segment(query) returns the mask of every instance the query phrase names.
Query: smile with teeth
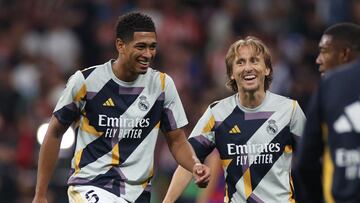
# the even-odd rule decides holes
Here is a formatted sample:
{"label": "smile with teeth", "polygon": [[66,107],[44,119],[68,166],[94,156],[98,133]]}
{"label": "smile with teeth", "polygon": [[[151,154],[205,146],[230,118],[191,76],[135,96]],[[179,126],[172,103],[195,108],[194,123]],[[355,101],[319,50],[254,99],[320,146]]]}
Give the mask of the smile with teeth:
{"label": "smile with teeth", "polygon": [[151,63],[148,61],[138,61],[139,63],[145,66],[147,66]]}
{"label": "smile with teeth", "polygon": [[245,78],[243,79],[248,80],[252,80],[256,78],[256,76],[254,75],[248,75],[243,77]]}

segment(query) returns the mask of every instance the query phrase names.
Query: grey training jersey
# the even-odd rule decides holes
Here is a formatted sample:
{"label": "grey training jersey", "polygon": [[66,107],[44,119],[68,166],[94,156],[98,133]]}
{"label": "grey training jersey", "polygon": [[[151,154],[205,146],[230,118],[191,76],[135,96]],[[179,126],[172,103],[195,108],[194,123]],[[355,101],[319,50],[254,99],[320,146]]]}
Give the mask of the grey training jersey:
{"label": "grey training jersey", "polygon": [[234,95],[212,104],[208,108],[196,125],[189,139],[199,158],[205,158],[215,147],[219,151],[223,166],[226,181],[224,202],[240,203],[243,202],[264,202],[269,203],[290,202],[294,202],[293,186],[291,176],[291,165],[295,136],[300,136],[306,119],[304,114],[296,101],[272,93],[268,91],[262,104],[254,109],[249,109],[240,105],[238,93]]}
{"label": "grey training jersey", "polygon": [[64,91],[54,110],[54,114],[60,122],[67,125],[77,121],[77,136],[75,152],[71,164],[72,171],[68,181],[68,185],[94,185],[106,190],[131,202],[150,202],[151,179],[153,175],[154,150],[159,129],[166,132],[182,127],[187,124],[186,116],[180,99],[173,81],[168,75],[149,68],[146,74],[140,75],[134,82],[122,82],[114,74],[111,67],[112,60],[107,63],[89,68],[82,71],[78,71],[70,78]]}

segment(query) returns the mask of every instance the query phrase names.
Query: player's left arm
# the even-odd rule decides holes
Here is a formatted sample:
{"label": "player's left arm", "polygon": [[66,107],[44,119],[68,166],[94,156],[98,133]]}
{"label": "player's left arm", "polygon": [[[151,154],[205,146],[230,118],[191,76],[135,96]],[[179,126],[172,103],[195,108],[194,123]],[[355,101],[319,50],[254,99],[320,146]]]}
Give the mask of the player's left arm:
{"label": "player's left arm", "polygon": [[303,111],[297,101],[293,101],[293,107],[290,125],[290,130],[296,142],[297,144],[299,140],[303,133],[306,122],[306,117]]}
{"label": "player's left arm", "polygon": [[[297,101],[293,100],[293,106],[291,119],[290,124],[290,130],[293,138],[293,142],[292,146],[293,148],[293,152],[295,152],[297,148],[299,143],[306,123],[306,119],[305,115]],[[303,200],[301,195],[303,192],[301,191],[302,187],[301,188],[301,183],[299,180],[299,176],[295,170],[291,169],[291,174],[293,182],[294,192],[295,198],[297,202],[304,202],[301,200]],[[296,155],[297,154],[293,153],[292,159],[292,169],[296,160]]]}

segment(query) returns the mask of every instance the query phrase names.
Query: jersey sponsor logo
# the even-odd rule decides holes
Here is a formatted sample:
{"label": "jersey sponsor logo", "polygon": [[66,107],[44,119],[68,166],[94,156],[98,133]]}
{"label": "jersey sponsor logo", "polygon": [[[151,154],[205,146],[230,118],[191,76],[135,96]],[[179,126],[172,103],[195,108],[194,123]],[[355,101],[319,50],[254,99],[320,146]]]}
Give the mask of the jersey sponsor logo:
{"label": "jersey sponsor logo", "polygon": [[344,112],[339,118],[335,121],[333,126],[336,132],[340,134],[345,133],[351,132],[353,129],[355,133],[360,133],[360,101],[357,101],[345,107]]}
{"label": "jersey sponsor logo", "polygon": [[268,121],[268,125],[266,129],[269,134],[271,135],[275,135],[278,131],[278,126],[276,125],[276,121],[272,119]]}
{"label": "jersey sponsor logo", "polygon": [[112,107],[116,106],[115,105],[112,99],[113,98],[108,98],[103,104],[103,106]]}
{"label": "jersey sponsor logo", "polygon": [[232,126],[234,127],[228,132],[231,134],[237,134],[241,133],[241,131],[237,125]]}
{"label": "jersey sponsor logo", "polygon": [[265,143],[253,144],[241,145],[237,145],[233,143],[229,143],[228,145],[227,143],[227,149],[228,155],[236,156],[236,165],[246,165],[247,163],[256,164],[272,164],[273,162],[273,154],[271,153],[275,153],[280,152],[281,148],[280,147],[280,143]]}
{"label": "jersey sponsor logo", "polygon": [[143,111],[147,111],[148,110],[150,105],[148,101],[145,99],[147,99],[146,96],[140,96],[139,98],[140,100],[138,104],[139,109]]}
{"label": "jersey sponsor logo", "polygon": [[[121,117],[110,117],[106,115],[100,114],[98,116],[98,126],[102,127],[106,127],[105,133],[105,137],[107,137],[112,138],[117,136],[120,138],[141,138],[142,130],[141,128],[144,128],[149,127],[150,123],[150,118],[132,118],[120,116]],[[136,128],[138,129],[133,129]]]}
{"label": "jersey sponsor logo", "polygon": [[345,169],[345,178],[349,180],[360,179],[360,148],[354,149],[337,148],[335,152],[335,163],[337,167],[344,167]]}

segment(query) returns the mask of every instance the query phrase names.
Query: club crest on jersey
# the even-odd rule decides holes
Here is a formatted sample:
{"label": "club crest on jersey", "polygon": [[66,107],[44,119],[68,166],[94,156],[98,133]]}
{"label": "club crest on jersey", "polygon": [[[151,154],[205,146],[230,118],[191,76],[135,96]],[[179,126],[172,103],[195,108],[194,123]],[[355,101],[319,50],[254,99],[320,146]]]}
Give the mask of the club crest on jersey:
{"label": "club crest on jersey", "polygon": [[146,96],[140,96],[139,98],[140,100],[138,104],[138,106],[140,110],[144,111],[148,110],[149,106],[149,102],[145,99],[147,99]]}
{"label": "club crest on jersey", "polygon": [[274,135],[276,134],[278,130],[278,126],[276,125],[276,121],[272,119],[268,121],[268,125],[266,129],[269,134]]}

